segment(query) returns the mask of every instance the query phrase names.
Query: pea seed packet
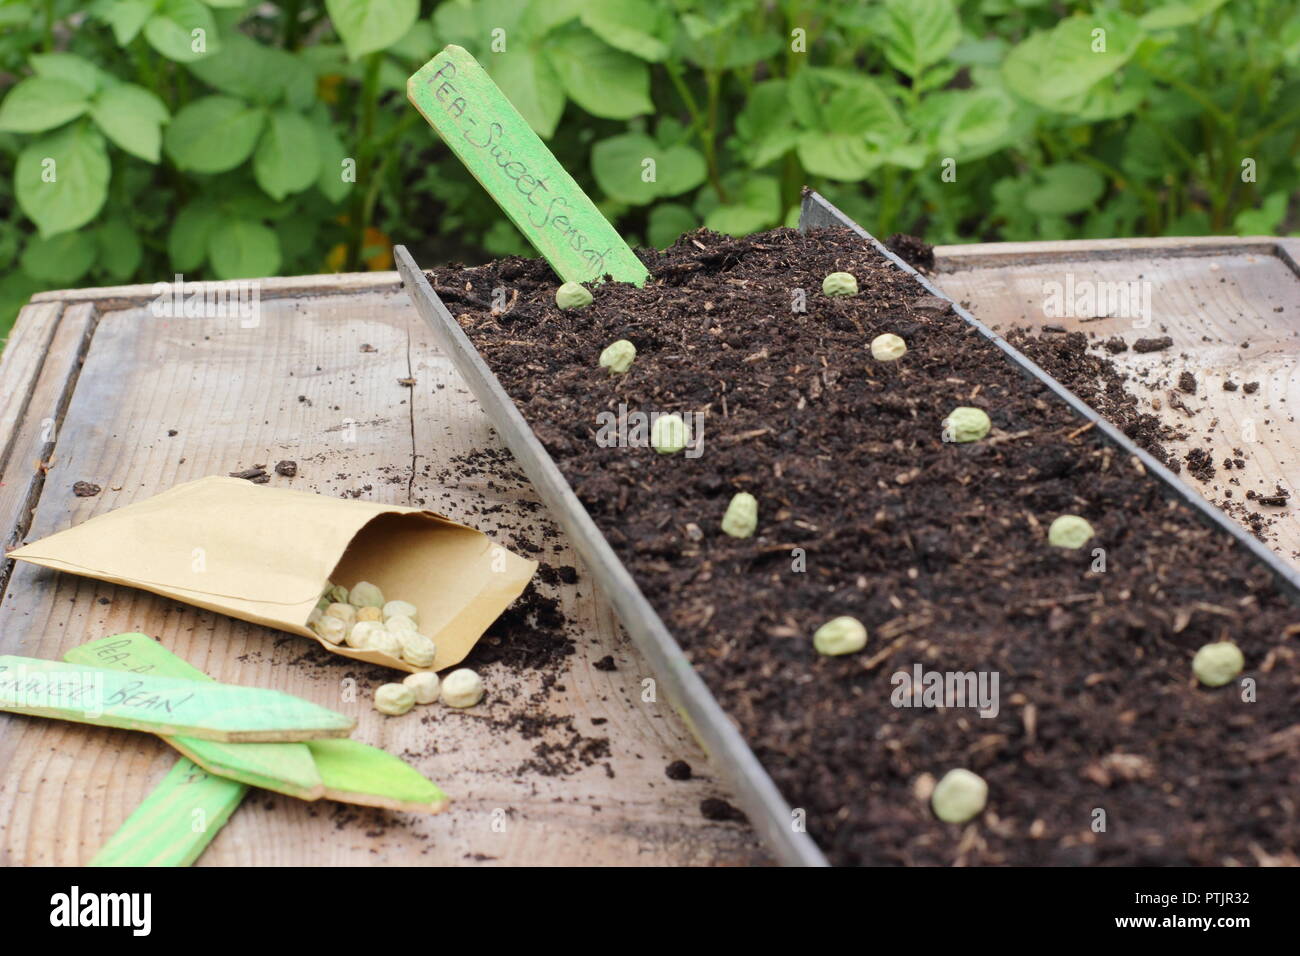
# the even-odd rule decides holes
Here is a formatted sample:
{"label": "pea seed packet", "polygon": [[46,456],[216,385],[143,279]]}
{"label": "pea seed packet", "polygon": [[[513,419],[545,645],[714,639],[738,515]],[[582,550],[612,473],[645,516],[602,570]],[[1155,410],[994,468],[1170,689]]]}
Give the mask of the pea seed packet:
{"label": "pea seed packet", "polygon": [[[423,509],[332,497],[255,485],[240,478],[213,476],[182,484],[150,498],[107,513],[9,552],[12,559],[136,588],[311,639],[335,654],[408,671],[445,669],[462,661],[492,622],[521,594],[538,565],[498,545],[479,531]],[[422,631],[435,641],[438,650],[432,666],[421,669],[375,651],[328,643],[308,628],[307,622],[328,580],[349,587],[363,579],[416,605]]]}

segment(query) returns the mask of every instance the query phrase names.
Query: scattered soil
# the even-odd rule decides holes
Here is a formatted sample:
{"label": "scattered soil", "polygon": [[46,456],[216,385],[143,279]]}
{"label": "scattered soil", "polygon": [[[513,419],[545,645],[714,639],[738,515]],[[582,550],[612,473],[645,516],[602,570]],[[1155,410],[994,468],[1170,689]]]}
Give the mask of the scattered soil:
{"label": "scattered soil", "polygon": [[1194,374],[1190,371],[1184,371],[1180,374],[1179,381],[1179,388],[1183,393],[1194,395],[1197,389],[1197,381]]}
{"label": "scattered soil", "polygon": [[1172,347],[1173,343],[1172,337],[1167,336],[1156,338],[1145,338],[1139,339],[1132,345],[1133,351],[1139,353],[1148,353],[1166,350]]}
{"label": "scattered soil", "polygon": [[675,781],[686,781],[692,779],[693,774],[691,766],[685,760],[676,760],[667,765],[665,772],[667,777]]}
{"label": "scattered soil", "polygon": [[[1291,635],[1300,616],[1263,569],[947,310],[925,302],[924,290],[847,231],[778,230],[736,241],[698,230],[663,252],[641,253],[654,278],[641,289],[610,282],[585,309],[562,312],[552,306],[557,281],[543,262],[517,259],[430,274],[437,287],[460,290],[450,306],[656,609],[829,858],[839,864],[1249,864],[1296,860],[1300,839],[1294,698],[1300,685]],[[1075,370],[1061,379],[1154,454],[1171,433],[1130,397],[1079,333],[1010,339]],[[702,456],[660,456],[648,447],[601,447],[596,415],[628,410],[705,413]],[[918,665],[929,671],[998,674],[998,714],[982,718],[975,707],[909,707],[892,676]],[[990,784],[989,811],[966,828],[937,822],[919,784],[966,766]],[[1190,660],[1200,645],[1227,638],[1242,647],[1259,699],[1245,704],[1235,686],[1208,691],[1190,681]],[[871,634],[864,652],[822,658],[811,647],[812,630],[841,613],[862,619]],[[1062,512],[1087,517],[1105,554],[1047,548],[1045,527]],[[995,429],[977,444],[941,442],[942,420],[958,404],[985,408]],[[718,527],[731,495],[744,489],[759,498],[760,529],[749,539],[730,539]],[[815,290],[829,271],[852,271],[862,292],[848,299],[809,294],[806,312],[791,311],[792,288]],[[621,337],[639,351],[630,372],[613,378],[596,365],[600,350]],[[898,363],[874,363],[865,345],[883,331],[902,335],[910,350]],[[502,315],[486,307],[494,287],[519,293]],[[1106,832],[1091,829],[1099,808],[1106,811]]]}
{"label": "scattered soil", "polygon": [[274,470],[277,475],[284,477],[295,477],[298,473],[298,465],[296,461],[288,460],[283,460],[277,463]]}
{"label": "scattered soil", "polygon": [[76,497],[92,497],[101,493],[102,489],[99,485],[84,481],[76,481],[73,486],[73,492]]}
{"label": "scattered soil", "polygon": [[701,801],[700,807],[702,815],[709,820],[719,822],[747,822],[747,817],[743,812],[725,800],[712,796]]}

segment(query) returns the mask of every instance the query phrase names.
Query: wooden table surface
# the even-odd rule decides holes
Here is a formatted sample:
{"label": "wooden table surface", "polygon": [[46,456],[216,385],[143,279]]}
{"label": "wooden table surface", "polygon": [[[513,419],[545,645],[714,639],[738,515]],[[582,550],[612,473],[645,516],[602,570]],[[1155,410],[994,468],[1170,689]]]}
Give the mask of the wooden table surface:
{"label": "wooden table surface", "polygon": [[[11,548],[192,479],[290,458],[299,462],[299,478],[273,480],[296,489],[430,507],[509,544],[520,536],[539,541],[548,522],[526,484],[463,469],[456,459],[476,450],[501,448],[497,437],[401,291],[394,273],[261,280],[261,318],[249,329],[237,318],[156,317],[149,285],[40,294],[22,311],[0,363],[0,533]],[[493,700],[476,710],[424,709],[429,720],[382,718],[365,703],[340,704],[340,677],[351,669],[302,662],[308,642],[138,591],[9,562],[0,565],[0,653],[56,658],[75,644],[118,631],[145,631],[220,681],[278,688],[357,716],[357,737],[408,759],[453,796],[452,809],[434,818],[396,814],[252,791],[200,860],[200,865],[754,864],[768,859],[747,826],[704,820],[699,802],[726,793],[711,777],[706,759],[666,700],[643,702],[647,669],[561,537],[546,562],[578,567],[577,583],[539,586],[561,602],[577,647],[548,685],[535,673],[489,669]],[[1042,283],[1072,271],[1076,280],[1155,279],[1156,325],[1167,324],[1179,356],[1203,383],[1196,431],[1216,417],[1217,444],[1235,444],[1247,418],[1257,423],[1247,476],[1260,482],[1300,480],[1289,413],[1300,322],[1295,241],[1263,239],[1048,243],[940,248],[937,284],[991,325],[1070,323],[1044,314]],[[168,770],[176,754],[152,736],[0,714],[0,865],[86,863]],[[609,741],[609,755],[547,776],[525,769],[540,747],[563,747],[572,730]],[[530,739],[497,726],[513,702],[532,696],[561,722]],[[1226,375],[1265,383],[1249,401],[1220,389]],[[1300,546],[1289,518],[1274,527],[1274,545],[1291,556]],[[697,771],[691,781],[668,780],[665,765],[681,758]],[[1081,327],[1132,338],[1115,318]],[[102,486],[94,498],[73,495],[78,480]],[[616,670],[593,667],[611,654]]]}

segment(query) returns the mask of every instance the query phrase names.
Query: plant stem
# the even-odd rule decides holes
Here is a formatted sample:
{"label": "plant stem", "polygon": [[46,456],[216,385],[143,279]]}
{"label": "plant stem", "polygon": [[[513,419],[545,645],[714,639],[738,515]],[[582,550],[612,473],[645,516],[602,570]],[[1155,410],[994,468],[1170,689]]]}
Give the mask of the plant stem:
{"label": "plant stem", "polygon": [[282,45],[284,49],[292,51],[297,49],[299,40],[300,17],[301,11],[300,6],[301,0],[286,0],[283,4],[284,27]]}
{"label": "plant stem", "polygon": [[372,140],[379,95],[379,73],[382,61],[382,53],[377,51],[367,55],[361,93],[359,128],[356,141],[358,150],[357,177],[358,189],[354,189],[350,205],[350,231],[344,268],[350,271],[360,271],[365,232],[369,224],[369,214],[373,209],[373,202],[369,200],[372,188],[373,163],[376,144]]}

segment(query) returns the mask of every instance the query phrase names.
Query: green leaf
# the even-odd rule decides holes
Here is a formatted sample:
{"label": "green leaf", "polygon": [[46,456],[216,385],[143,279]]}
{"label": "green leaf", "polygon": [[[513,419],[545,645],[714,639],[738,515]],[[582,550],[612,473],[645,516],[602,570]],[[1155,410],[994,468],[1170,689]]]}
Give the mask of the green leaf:
{"label": "green leaf", "polygon": [[97,66],[80,56],[70,53],[34,53],[30,58],[33,69],[38,76],[48,79],[61,79],[79,86],[89,96],[95,94],[104,83],[104,74]]}
{"label": "green leaf", "polygon": [[140,241],[136,233],[124,219],[114,218],[103,224],[94,232],[98,246],[98,263],[114,280],[124,281],[132,276],[141,263],[143,253]]}
{"label": "green leaf", "polygon": [[604,0],[604,2],[589,4],[582,9],[580,17],[582,24],[611,46],[651,62],[659,62],[667,57],[670,48],[664,37],[669,31],[670,23],[665,22],[664,14],[666,7],[651,0]]}
{"label": "green leaf", "polygon": [[807,132],[800,135],[797,145],[797,154],[803,168],[811,174],[843,181],[854,181],[864,178],[881,165],[884,160],[879,150],[871,146],[862,134],[816,132]]}
{"label": "green leaf", "polygon": [[326,0],[326,8],[336,31],[342,39],[351,59],[355,60],[368,53],[383,49],[404,38],[419,15],[419,0]]}
{"label": "green leaf", "polygon": [[47,238],[79,227],[96,218],[105,201],[110,174],[110,165],[103,136],[83,121],[30,142],[19,155],[15,170],[15,191],[19,206],[37,226],[41,235]]}
{"label": "green leaf", "polygon": [[97,100],[91,114],[92,118],[109,139],[124,150],[151,163],[159,162],[162,136],[161,126],[169,117],[166,107],[156,95],[142,87],[126,83],[108,88]]}
{"label": "green leaf", "polygon": [[648,66],[640,60],[608,45],[590,31],[576,24],[571,24],[552,35],[545,47],[567,95],[593,116],[612,119],[626,119],[654,111],[649,94],[650,75]]}
{"label": "green leaf", "polygon": [[488,62],[491,75],[502,91],[538,135],[549,139],[554,133],[564,109],[565,95],[558,74],[545,54],[525,47],[508,48],[507,52],[494,55]]}
{"label": "green leaf", "polygon": [[[216,22],[209,8],[197,0],[162,0],[156,11],[144,25],[144,37],[155,50],[174,61],[188,63],[219,52],[220,47]],[[203,32],[196,36],[195,30]]]}
{"label": "green leaf", "polygon": [[1062,216],[1077,213],[1092,207],[1102,195],[1105,189],[1105,181],[1101,174],[1089,166],[1077,163],[1060,163],[1041,170],[1038,175],[1038,184],[1026,191],[1024,195],[1024,206],[1032,212],[1044,216]]}
{"label": "green leaf", "polygon": [[1012,122],[1016,109],[1015,103],[999,91],[985,89],[952,91],[946,94],[949,98],[949,107],[938,134],[938,146],[943,153],[960,161],[967,161],[985,157],[1009,145],[1015,134]]}
{"label": "green leaf", "polygon": [[882,22],[885,31],[883,39],[886,58],[897,69],[915,79],[928,67],[943,60],[961,39],[961,24],[952,0],[888,0]]}
{"label": "green leaf", "polygon": [[25,248],[21,258],[21,263],[24,273],[40,281],[69,285],[82,278],[94,264],[97,251],[96,242],[88,232],[68,232],[49,238],[34,237]]}
{"label": "green leaf", "polygon": [[89,97],[82,87],[65,79],[44,78],[39,76],[22,80],[11,89],[0,105],[0,131],[28,133],[46,131],[62,125],[85,113],[90,108]]}
{"label": "green leaf", "polygon": [[704,226],[720,233],[742,236],[768,227],[779,221],[781,214],[781,207],[778,181],[774,177],[760,176],[751,176],[746,178],[739,190],[731,189],[731,202],[724,205],[715,205],[705,215]]}
{"label": "green leaf", "polygon": [[348,195],[354,184],[343,179],[343,160],[347,158],[346,150],[332,125],[327,122],[316,123],[314,128],[320,161],[316,184],[321,193],[333,203],[339,203]]}
{"label": "green leaf", "polygon": [[[190,72],[218,91],[244,99],[269,104],[279,98],[284,88],[284,62],[277,54],[281,51],[265,45],[238,31],[234,30],[222,36],[219,51],[187,65]],[[291,55],[285,54],[288,59],[294,59]]]}
{"label": "green leaf", "polygon": [[[705,161],[698,151],[686,145],[663,147],[643,133],[624,133],[601,141],[592,148],[592,169],[597,183],[608,197],[632,205],[645,205],[660,197],[673,196],[693,189],[703,182],[707,174]],[[653,181],[645,181],[653,169]],[[646,164],[646,159],[653,160],[653,168]]]}
{"label": "green leaf", "polygon": [[213,95],[191,102],[174,117],[168,127],[164,139],[165,150],[179,168],[204,173],[222,172],[238,166],[252,153],[265,118],[265,110],[249,106],[235,98],[219,95]]}
{"label": "green leaf", "polygon": [[214,271],[219,279],[255,278],[273,275],[279,270],[281,257],[278,239],[273,230],[258,222],[245,219],[223,219],[211,232],[208,245],[208,254]]}
{"label": "green leaf", "polygon": [[1290,198],[1286,192],[1279,190],[1269,195],[1257,209],[1245,209],[1238,213],[1234,220],[1234,232],[1240,236],[1257,235],[1274,235],[1286,217]]}
{"label": "green leaf", "polygon": [[1050,31],[1034,33],[1012,50],[1003,63],[1002,76],[1008,88],[1017,95],[1048,110],[1067,112],[1075,107],[1079,98],[1102,80],[1118,71],[1132,56],[1143,39],[1143,33],[1136,20],[1123,13],[1107,11],[1094,15],[1079,15],[1063,20]]}
{"label": "green leaf", "polygon": [[11,2],[0,7],[0,28],[27,25],[34,19],[36,15],[29,4],[15,2]]}
{"label": "green leaf", "polygon": [[215,203],[205,200],[195,200],[184,207],[176,217],[168,234],[168,252],[172,268],[181,273],[190,272],[196,269],[206,260],[209,240],[213,231],[221,221],[222,217]]}
{"label": "green leaf", "polygon": [[223,8],[234,9],[244,7],[248,2],[248,0],[203,0],[208,5],[215,8]]}
{"label": "green leaf", "polygon": [[1139,22],[1144,29],[1154,30],[1175,28],[1196,23],[1224,5],[1228,0],[1182,0],[1182,2],[1168,3],[1148,12],[1142,16]]}
{"label": "green leaf", "polygon": [[795,147],[801,131],[793,122],[787,100],[787,82],[781,78],[760,83],[751,90],[743,109],[736,119],[736,132],[744,147],[742,154],[750,168],[760,168],[780,158]]}
{"label": "green leaf", "polygon": [[91,8],[95,16],[111,26],[118,45],[124,47],[134,39],[152,15],[159,0],[100,0]]}
{"label": "green leaf", "polygon": [[663,203],[655,206],[651,211],[648,219],[647,240],[650,245],[658,249],[667,248],[683,234],[698,227],[700,221],[691,210],[683,205],[672,203]]}
{"label": "green leaf", "polygon": [[277,109],[270,112],[269,121],[254,154],[254,172],[257,182],[268,195],[277,200],[283,200],[287,195],[309,189],[315,182],[320,170],[320,157],[315,129],[312,123],[300,114],[283,109]]}

